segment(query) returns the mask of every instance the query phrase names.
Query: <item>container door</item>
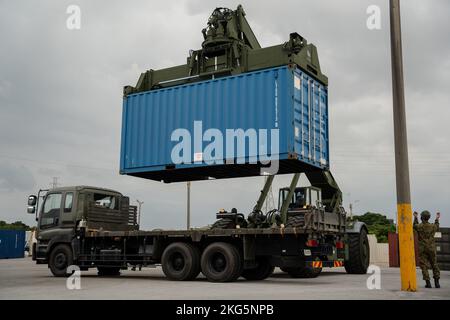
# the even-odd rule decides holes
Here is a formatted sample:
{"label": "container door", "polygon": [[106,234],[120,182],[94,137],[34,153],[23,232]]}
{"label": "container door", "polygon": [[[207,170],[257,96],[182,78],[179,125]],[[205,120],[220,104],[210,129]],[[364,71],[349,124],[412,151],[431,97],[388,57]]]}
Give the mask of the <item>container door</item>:
{"label": "container door", "polygon": [[311,135],[310,112],[311,114],[310,105],[310,80],[308,76],[298,69],[294,73],[294,126],[295,146],[295,150],[301,159],[308,161],[312,157],[310,145],[311,145]]}
{"label": "container door", "polygon": [[295,151],[303,155],[302,140],[302,93],[301,86],[302,81],[301,77],[298,73],[294,72],[294,92],[293,96],[294,108],[294,145]]}
{"label": "container door", "polygon": [[294,73],[294,119],[295,151],[302,160],[311,164],[322,167],[328,167],[328,118],[327,95],[327,88],[320,84],[314,79],[298,69]]}
{"label": "container door", "polygon": [[327,97],[327,92],[326,88],[316,81],[311,81],[311,89],[312,103],[311,107],[312,111],[311,117],[313,132],[312,141],[314,149],[312,153],[313,160],[317,165],[321,165],[323,166],[328,164],[328,142],[327,138],[328,126],[327,128],[328,114],[326,105]]}
{"label": "container door", "polygon": [[319,117],[320,139],[319,143],[320,153],[320,164],[329,167],[329,141],[328,136],[329,138],[328,117],[328,88],[322,85],[319,85]]}

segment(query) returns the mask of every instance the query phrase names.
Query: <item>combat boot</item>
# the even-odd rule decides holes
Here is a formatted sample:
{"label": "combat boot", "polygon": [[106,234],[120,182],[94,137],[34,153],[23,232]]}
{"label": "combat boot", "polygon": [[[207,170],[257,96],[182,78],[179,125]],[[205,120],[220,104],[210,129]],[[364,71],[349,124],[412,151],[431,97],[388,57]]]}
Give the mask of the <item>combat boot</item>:
{"label": "combat boot", "polygon": [[439,278],[434,278],[435,288],[440,288]]}
{"label": "combat boot", "polygon": [[432,288],[430,280],[426,280],[426,283],[425,288]]}

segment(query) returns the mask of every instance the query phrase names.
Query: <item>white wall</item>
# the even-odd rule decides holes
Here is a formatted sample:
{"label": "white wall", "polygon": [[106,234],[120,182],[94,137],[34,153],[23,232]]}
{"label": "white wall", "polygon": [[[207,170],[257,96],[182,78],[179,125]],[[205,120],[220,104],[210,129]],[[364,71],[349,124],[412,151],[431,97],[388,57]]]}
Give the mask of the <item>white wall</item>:
{"label": "white wall", "polygon": [[370,250],[370,264],[376,265],[380,267],[388,267],[389,265],[389,248],[388,243],[378,243],[375,235],[369,233],[368,237]]}

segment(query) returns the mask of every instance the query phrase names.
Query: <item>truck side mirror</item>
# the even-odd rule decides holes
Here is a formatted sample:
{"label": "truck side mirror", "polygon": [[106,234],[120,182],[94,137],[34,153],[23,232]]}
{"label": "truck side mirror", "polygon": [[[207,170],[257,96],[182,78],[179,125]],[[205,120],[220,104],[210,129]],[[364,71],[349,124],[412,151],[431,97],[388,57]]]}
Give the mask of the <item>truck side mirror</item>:
{"label": "truck side mirror", "polygon": [[34,214],[36,210],[36,207],[34,206],[28,206],[27,211],[29,214]]}
{"label": "truck side mirror", "polygon": [[37,202],[37,197],[34,195],[30,195],[28,198],[28,206],[35,206]]}

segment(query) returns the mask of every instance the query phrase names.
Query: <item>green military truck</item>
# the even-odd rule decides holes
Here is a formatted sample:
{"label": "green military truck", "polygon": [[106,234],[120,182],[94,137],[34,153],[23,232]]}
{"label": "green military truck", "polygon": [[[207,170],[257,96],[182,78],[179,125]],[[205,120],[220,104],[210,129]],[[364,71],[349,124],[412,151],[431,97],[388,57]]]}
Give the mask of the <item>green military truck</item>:
{"label": "green military truck", "polygon": [[37,240],[32,249],[34,261],[38,264],[47,264],[54,276],[61,277],[69,275],[67,268],[72,265],[78,266],[81,271],[96,267],[99,275],[120,275],[120,270],[132,269],[160,265],[165,275],[172,280],[193,280],[202,272],[209,281],[218,282],[234,281],[240,277],[250,280],[263,280],[271,275],[275,267],[279,267],[293,277],[309,278],[318,276],[323,267],[344,267],[348,273],[366,273],[369,263],[369,251],[366,226],[361,223],[348,224],[344,210],[328,212],[322,202],[320,188],[313,187],[299,188],[295,186],[299,178],[295,174],[291,187],[280,189],[279,208],[263,215],[261,208],[273,178],[268,179],[253,211],[246,217],[234,209],[217,213],[218,220],[210,227],[186,230],[161,230],[145,231],[139,230],[136,207],[130,204],[129,198],[114,190],[86,186],[66,187],[40,191],[28,198],[28,212],[37,216]]}

